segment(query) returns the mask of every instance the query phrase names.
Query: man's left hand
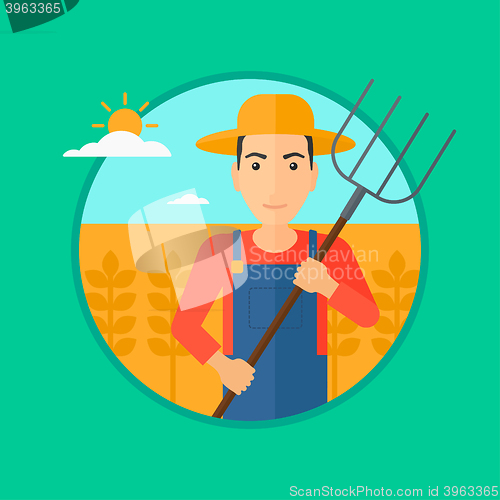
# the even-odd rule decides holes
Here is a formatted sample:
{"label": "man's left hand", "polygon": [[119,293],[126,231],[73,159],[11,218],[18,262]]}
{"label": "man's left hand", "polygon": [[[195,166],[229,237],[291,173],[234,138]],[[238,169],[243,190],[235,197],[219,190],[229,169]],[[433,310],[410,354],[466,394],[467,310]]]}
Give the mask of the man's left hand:
{"label": "man's left hand", "polygon": [[329,299],[333,294],[339,285],[328,273],[325,265],[320,262],[315,260],[312,258],[308,258],[307,260],[301,263],[297,270],[293,283],[305,291],[311,293],[319,293]]}

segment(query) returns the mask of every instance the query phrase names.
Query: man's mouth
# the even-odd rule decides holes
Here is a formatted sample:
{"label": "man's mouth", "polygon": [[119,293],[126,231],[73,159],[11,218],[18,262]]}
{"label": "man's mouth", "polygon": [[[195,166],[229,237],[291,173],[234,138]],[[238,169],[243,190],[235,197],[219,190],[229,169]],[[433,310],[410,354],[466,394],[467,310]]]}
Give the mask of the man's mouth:
{"label": "man's mouth", "polygon": [[279,209],[287,207],[287,204],[277,205],[273,205],[263,204],[264,209],[265,208],[272,209]]}

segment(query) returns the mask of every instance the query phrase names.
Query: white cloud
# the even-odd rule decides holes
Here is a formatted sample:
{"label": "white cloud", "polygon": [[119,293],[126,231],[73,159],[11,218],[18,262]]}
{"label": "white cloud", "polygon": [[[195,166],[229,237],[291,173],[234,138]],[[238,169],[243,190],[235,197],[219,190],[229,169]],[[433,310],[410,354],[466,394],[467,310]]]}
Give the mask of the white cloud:
{"label": "white cloud", "polygon": [[196,195],[192,194],[185,194],[185,195],[172,201],[168,201],[168,204],[194,205],[209,204],[208,200],[204,198],[198,198]]}
{"label": "white cloud", "polygon": [[171,154],[167,147],[158,142],[152,141],[144,142],[141,138],[134,134],[126,131],[118,131],[107,134],[97,143],[90,143],[84,146],[79,150],[70,150],[63,154],[64,157],[170,157]]}

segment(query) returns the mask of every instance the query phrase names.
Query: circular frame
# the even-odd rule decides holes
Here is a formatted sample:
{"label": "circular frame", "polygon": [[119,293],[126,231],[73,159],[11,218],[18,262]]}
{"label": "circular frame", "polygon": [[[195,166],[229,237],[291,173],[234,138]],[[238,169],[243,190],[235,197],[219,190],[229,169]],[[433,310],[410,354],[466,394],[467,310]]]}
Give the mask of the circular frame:
{"label": "circular frame", "polygon": [[[71,240],[71,258],[73,277],[77,295],[85,320],[97,343],[107,358],[127,380],[149,398],[170,410],[199,422],[229,428],[260,429],[287,425],[303,421],[331,410],[348,400],[368,385],[387,365],[402,345],[415,319],[422,300],[427,277],[429,248],[428,233],[423,203],[419,194],[414,198],[420,231],[421,247],[421,260],[419,276],[415,297],[408,315],[398,336],[388,351],[371,371],[351,388],[339,396],[315,409],[293,416],[275,420],[249,422],[219,419],[197,413],[171,402],[152,390],[131,373],[112,351],[97,328],[86,300],[81,276],[79,254],[80,230],[84,208],[92,185],[97,174],[106,158],[100,158],[95,161],[88,174],[78,200],[73,224]],[[299,86],[319,94],[341,105],[346,109],[351,109],[355,105],[329,89],[302,79],[285,75],[266,72],[244,71],[219,74],[202,78],[186,83],[168,91],[153,100],[148,108],[148,112],[176,96],[199,87],[218,82],[245,79],[255,79],[275,81]],[[412,192],[416,187],[416,183],[404,159],[399,166]],[[395,159],[400,153],[383,130],[379,137]],[[356,115],[374,132],[379,125],[358,108]]]}

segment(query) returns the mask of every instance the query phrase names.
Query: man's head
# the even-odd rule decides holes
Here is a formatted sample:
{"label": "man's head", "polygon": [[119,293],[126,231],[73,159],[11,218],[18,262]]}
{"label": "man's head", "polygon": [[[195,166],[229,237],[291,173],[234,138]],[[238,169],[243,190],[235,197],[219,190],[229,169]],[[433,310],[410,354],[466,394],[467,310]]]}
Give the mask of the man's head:
{"label": "man's head", "polygon": [[[238,114],[237,128],[209,135],[197,141],[197,146],[204,151],[237,156],[237,161],[233,164],[232,175],[235,189],[241,192],[250,209],[263,224],[285,224],[293,219],[305,201],[309,192],[314,190],[318,174],[317,166],[313,159],[313,148],[315,156],[330,154],[336,133],[315,128],[313,112],[305,100],[295,95],[283,94],[263,94],[253,96],[243,103]],[[337,137],[336,153],[354,148],[355,142],[345,136]]]}
{"label": "man's head", "polygon": [[271,134],[267,135],[249,135],[238,139],[237,161],[233,163],[232,172],[233,183],[236,190],[241,192],[246,203],[256,218],[263,224],[288,224],[296,215],[304,203],[309,193],[315,189],[318,172],[317,166],[313,159],[313,141],[310,136]]}

